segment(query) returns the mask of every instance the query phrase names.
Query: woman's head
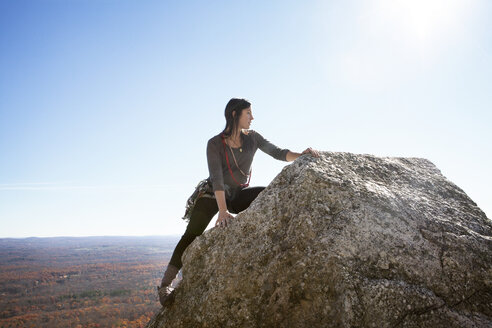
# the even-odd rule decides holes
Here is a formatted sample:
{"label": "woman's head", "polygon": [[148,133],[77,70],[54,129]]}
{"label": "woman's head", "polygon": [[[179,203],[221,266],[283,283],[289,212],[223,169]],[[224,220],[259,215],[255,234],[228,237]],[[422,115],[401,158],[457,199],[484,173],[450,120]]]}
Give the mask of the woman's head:
{"label": "woman's head", "polygon": [[[239,130],[243,128],[240,123],[241,115],[244,109],[251,110],[251,104],[248,100],[241,98],[233,98],[226,104],[225,112],[226,126],[222,133],[226,136],[230,136],[234,134]],[[243,120],[246,120],[244,116],[243,115]]]}

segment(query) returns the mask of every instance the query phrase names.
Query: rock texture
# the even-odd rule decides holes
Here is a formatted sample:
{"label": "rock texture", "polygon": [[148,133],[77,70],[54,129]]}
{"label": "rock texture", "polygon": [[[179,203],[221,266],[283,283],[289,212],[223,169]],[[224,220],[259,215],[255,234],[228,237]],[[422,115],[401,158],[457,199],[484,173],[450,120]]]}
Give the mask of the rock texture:
{"label": "rock texture", "polygon": [[463,191],[445,178],[430,161],[416,158],[383,158],[366,155],[325,152],[321,158],[302,157],[286,167],[246,210],[238,215],[232,225],[224,229],[215,228],[196,239],[184,255],[183,280],[177,289],[175,304],[157,313],[147,327],[456,327],[492,327],[492,223]]}

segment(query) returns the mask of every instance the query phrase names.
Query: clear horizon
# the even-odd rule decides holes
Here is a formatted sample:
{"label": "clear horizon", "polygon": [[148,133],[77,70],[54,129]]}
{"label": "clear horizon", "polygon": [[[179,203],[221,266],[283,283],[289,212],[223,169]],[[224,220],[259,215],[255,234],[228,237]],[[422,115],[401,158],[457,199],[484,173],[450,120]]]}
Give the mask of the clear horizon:
{"label": "clear horizon", "polygon": [[[198,182],[208,176],[205,149],[207,140],[224,129],[223,109],[231,96],[250,99],[255,119],[251,126],[276,145],[299,152],[310,146],[321,151],[339,151],[393,157],[425,157],[434,163],[444,176],[461,188],[491,219],[492,211],[492,178],[488,172],[492,164],[491,130],[492,112],[492,2],[484,0],[429,0],[309,1],[255,1],[244,3],[193,1],[183,3],[167,1],[78,1],[29,0],[0,2],[0,205],[0,238],[183,235],[186,225],[182,218],[186,201]],[[267,185],[287,163],[277,161],[258,151],[253,164],[252,186]]]}
{"label": "clear horizon", "polygon": [[176,234],[172,235],[102,235],[80,236],[67,236],[69,235],[63,236],[38,236],[16,237],[0,237],[0,241],[2,239],[26,239],[37,238],[41,239],[58,238],[106,238],[104,237],[113,238],[117,238],[119,237],[124,238],[128,237],[143,238],[165,237],[174,237],[179,238],[180,236],[179,234]]}

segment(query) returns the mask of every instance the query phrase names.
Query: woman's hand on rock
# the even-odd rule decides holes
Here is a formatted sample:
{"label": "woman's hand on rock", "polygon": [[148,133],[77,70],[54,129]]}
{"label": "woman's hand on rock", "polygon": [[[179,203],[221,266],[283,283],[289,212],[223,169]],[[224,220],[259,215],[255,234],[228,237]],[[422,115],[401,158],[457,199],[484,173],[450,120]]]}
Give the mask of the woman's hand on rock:
{"label": "woman's hand on rock", "polygon": [[226,227],[229,223],[230,225],[231,220],[235,218],[227,211],[219,211],[219,214],[215,224],[215,227],[219,226],[222,227]]}
{"label": "woman's hand on rock", "polygon": [[310,148],[308,148],[301,153],[303,154],[301,155],[308,154],[314,157],[320,157],[320,155],[319,151],[316,150],[309,147]]}

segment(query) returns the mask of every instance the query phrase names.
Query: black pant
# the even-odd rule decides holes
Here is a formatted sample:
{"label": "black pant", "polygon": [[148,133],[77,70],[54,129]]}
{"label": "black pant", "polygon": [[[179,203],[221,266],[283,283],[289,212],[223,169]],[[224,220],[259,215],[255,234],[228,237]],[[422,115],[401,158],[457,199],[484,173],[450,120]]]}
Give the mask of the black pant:
{"label": "black pant", "polygon": [[[181,257],[185,250],[193,241],[196,237],[202,234],[214,216],[218,211],[218,206],[215,198],[202,197],[197,200],[185,232],[178,243],[173,253],[170,264],[181,270],[182,264]],[[236,214],[248,208],[251,203],[264,188],[264,187],[243,188],[231,202],[227,201],[228,210],[232,213]]]}

